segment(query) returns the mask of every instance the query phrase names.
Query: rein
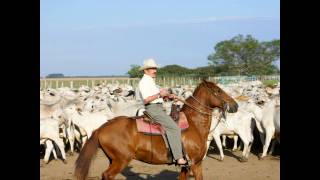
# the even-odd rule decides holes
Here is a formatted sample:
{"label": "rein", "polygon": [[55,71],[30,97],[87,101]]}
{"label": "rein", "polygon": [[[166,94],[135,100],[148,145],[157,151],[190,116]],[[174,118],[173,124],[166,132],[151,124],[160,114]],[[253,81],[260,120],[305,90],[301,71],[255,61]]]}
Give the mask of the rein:
{"label": "rein", "polygon": [[[176,99],[182,102],[193,109],[202,114],[211,116],[211,112],[209,113],[204,111],[200,109],[199,109],[193,105],[189,103],[184,100],[177,97],[176,98]],[[205,107],[207,107],[201,104],[199,105],[201,105]]]}
{"label": "rein", "polygon": [[[211,130],[209,130],[209,134],[215,130],[221,121],[223,116],[222,113],[217,119],[218,121],[214,128]],[[211,122],[212,124],[212,121]],[[209,140],[208,139],[208,141],[209,141]]]}
{"label": "rein", "polygon": [[[202,114],[209,115],[211,117],[212,114],[211,113],[214,108],[209,107],[203,104],[192,95],[190,97],[196,101],[196,102],[200,104],[200,107],[203,107],[207,109],[208,110],[210,110],[210,113],[204,111],[187,102],[186,101],[181,99],[177,97],[176,99],[182,102],[193,109]],[[224,101],[218,96],[216,92],[215,92],[210,88],[208,87],[206,83],[204,83],[204,87],[209,90],[210,93],[224,103]]]}
{"label": "rein", "polygon": [[192,95],[189,96],[191,97],[198,102],[201,106],[206,108],[210,110],[211,110],[215,109],[208,106],[204,105]]}

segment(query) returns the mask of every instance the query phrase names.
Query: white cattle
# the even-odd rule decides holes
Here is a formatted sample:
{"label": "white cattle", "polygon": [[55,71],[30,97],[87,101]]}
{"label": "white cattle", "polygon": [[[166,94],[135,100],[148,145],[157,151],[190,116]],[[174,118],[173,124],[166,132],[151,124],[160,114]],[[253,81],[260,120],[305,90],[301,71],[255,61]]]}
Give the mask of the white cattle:
{"label": "white cattle", "polygon": [[57,157],[57,156],[56,152],[54,148],[53,141],[50,139],[40,139],[40,145],[43,145],[45,148],[44,162],[47,164],[48,164],[51,153],[53,154],[55,160],[59,159]]}
{"label": "white cattle", "polygon": [[262,159],[266,156],[271,140],[275,133],[275,117],[279,117],[277,120],[279,125],[279,130],[280,132],[280,110],[278,111],[279,115],[277,115],[276,106],[276,99],[274,98],[266,102],[264,106],[260,107],[251,101],[246,106],[246,110],[253,113],[255,117],[254,120],[255,118],[256,125],[259,132],[261,141],[263,145],[263,151],[261,157],[260,155],[260,159]]}
{"label": "white cattle", "polygon": [[272,154],[274,150],[275,146],[277,142],[280,144],[280,107],[276,107],[274,119],[275,131],[275,135],[276,139],[274,140],[273,140],[270,151],[269,150],[269,154]]}
{"label": "white cattle", "polygon": [[107,122],[108,118],[104,113],[98,112],[83,112],[79,111],[75,105],[69,105],[69,106],[63,109],[64,114],[64,118],[67,119],[72,122],[79,127],[84,130],[87,137],[88,138],[90,138],[91,135],[94,130],[98,128],[103,124]]}
{"label": "white cattle", "polygon": [[224,156],[220,137],[222,135],[239,135],[242,140],[244,144],[244,147],[241,159],[239,160],[243,161],[247,161],[250,153],[251,147],[253,140],[253,132],[255,125],[253,119],[253,114],[248,112],[241,109],[237,109],[239,110],[235,113],[226,113],[226,118],[222,117],[220,112],[217,116],[217,110],[214,110],[213,113],[211,125],[207,143],[207,151],[209,146],[212,139],[214,139],[219,149],[220,153],[220,160],[223,160]]}
{"label": "white cattle", "polygon": [[63,141],[60,137],[59,132],[59,121],[51,118],[46,118],[48,119],[42,119],[40,122],[40,143],[42,143],[44,139],[45,140],[49,139],[51,140],[51,144],[49,141],[47,144],[46,154],[45,157],[44,161],[47,163],[48,163],[49,157],[53,148],[52,142],[53,143],[56,143],[62,156],[63,162],[66,163],[65,147]]}

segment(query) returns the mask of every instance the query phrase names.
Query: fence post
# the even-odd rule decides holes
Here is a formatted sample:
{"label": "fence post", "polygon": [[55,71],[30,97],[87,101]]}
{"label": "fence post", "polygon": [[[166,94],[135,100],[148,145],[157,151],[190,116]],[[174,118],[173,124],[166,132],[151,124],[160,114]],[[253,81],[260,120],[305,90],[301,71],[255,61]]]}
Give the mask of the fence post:
{"label": "fence post", "polygon": [[73,86],[73,81],[70,81],[70,87],[72,90]]}

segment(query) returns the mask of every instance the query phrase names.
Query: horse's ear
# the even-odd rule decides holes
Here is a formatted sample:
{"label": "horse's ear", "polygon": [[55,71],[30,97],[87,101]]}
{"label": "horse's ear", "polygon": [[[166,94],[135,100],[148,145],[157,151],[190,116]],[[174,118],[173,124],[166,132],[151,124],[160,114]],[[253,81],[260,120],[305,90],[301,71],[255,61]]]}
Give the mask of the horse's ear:
{"label": "horse's ear", "polygon": [[203,82],[207,83],[208,81],[208,77],[204,76],[206,77],[202,77],[202,82]]}

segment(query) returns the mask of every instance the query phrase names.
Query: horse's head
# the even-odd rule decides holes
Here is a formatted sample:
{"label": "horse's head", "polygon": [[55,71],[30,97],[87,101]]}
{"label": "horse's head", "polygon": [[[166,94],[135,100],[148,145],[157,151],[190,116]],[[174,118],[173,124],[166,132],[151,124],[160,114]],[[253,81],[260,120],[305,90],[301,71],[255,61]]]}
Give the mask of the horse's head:
{"label": "horse's head", "polygon": [[203,81],[199,86],[202,90],[201,92],[203,92],[208,100],[209,101],[208,105],[213,108],[218,107],[222,109],[225,111],[232,113],[237,112],[238,108],[238,105],[235,100],[219,87],[215,84],[215,83],[204,80]]}

